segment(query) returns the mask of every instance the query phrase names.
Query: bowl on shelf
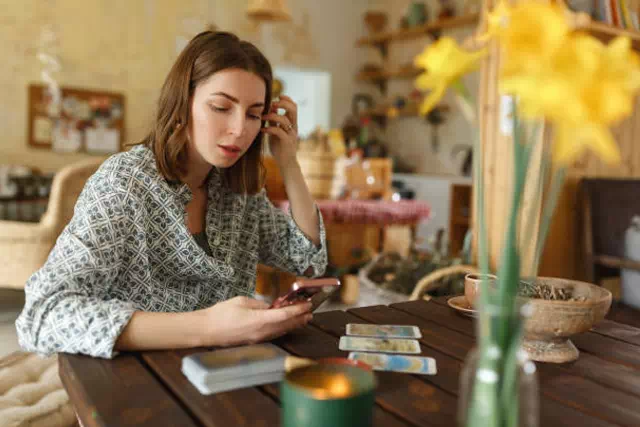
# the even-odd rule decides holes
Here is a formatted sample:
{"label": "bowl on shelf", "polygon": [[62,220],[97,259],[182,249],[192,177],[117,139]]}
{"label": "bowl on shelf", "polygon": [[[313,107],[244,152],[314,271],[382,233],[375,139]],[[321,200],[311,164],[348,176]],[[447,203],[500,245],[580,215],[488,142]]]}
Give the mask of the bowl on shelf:
{"label": "bowl on shelf", "polygon": [[387,21],[387,17],[386,13],[378,11],[367,11],[364,16],[364,21],[366,26],[368,30],[371,34],[375,34],[381,32],[385,28]]}

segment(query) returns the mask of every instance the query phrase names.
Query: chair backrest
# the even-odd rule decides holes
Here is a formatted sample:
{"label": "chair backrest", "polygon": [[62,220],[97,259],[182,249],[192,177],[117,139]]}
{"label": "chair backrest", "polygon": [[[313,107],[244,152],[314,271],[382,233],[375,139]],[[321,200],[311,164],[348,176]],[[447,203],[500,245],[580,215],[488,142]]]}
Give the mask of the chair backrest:
{"label": "chair backrest", "polygon": [[589,279],[597,283],[603,277],[618,273],[616,271],[601,265],[594,265],[593,257],[606,256],[620,258],[624,258],[624,243],[625,233],[634,215],[640,215],[640,180],[602,179],[586,178],[580,182],[580,195],[582,199],[581,215],[583,215],[584,253]]}
{"label": "chair backrest", "polygon": [[73,216],[75,204],[89,177],[95,173],[104,160],[103,158],[96,158],[81,161],[67,166],[61,169],[54,177],[46,213],[42,221],[47,221],[54,225],[59,234]]}

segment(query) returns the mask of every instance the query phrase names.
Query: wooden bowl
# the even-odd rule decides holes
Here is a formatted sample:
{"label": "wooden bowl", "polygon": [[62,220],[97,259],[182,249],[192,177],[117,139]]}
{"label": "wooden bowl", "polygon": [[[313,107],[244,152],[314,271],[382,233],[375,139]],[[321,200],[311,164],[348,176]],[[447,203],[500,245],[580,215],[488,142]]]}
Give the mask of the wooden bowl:
{"label": "wooden bowl", "polygon": [[541,277],[536,279],[537,283],[543,283],[556,288],[571,289],[574,297],[583,297],[584,301],[563,301],[526,298],[529,307],[524,328],[523,348],[531,360],[543,362],[560,363],[570,362],[578,359],[579,351],[568,337],[588,331],[596,324],[604,319],[610,308],[612,300],[612,293],[604,288],[589,283],[565,279]]}

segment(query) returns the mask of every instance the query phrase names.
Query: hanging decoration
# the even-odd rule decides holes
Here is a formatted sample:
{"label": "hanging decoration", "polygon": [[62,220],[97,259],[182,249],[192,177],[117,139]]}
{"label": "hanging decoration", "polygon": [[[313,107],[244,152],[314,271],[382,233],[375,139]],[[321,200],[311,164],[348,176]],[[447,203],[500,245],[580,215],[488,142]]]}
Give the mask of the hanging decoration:
{"label": "hanging decoration", "polygon": [[268,22],[277,21],[291,21],[292,17],[285,0],[251,0],[246,13],[248,17],[255,21],[264,21]]}

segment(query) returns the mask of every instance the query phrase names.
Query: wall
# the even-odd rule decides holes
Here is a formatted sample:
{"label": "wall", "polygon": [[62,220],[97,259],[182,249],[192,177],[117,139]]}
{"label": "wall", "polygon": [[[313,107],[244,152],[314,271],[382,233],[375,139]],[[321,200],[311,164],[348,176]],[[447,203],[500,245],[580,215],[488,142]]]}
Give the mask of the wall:
{"label": "wall", "polygon": [[447,239],[449,239],[450,233],[451,185],[456,184],[471,184],[471,178],[457,177],[433,176],[410,174],[394,174],[392,179],[403,181],[407,187],[415,191],[415,199],[427,202],[431,210],[431,214],[429,219],[418,224],[416,231],[416,239],[420,248],[432,249],[429,240],[434,237],[439,229],[445,229]]}
{"label": "wall", "polygon": [[[392,154],[397,156],[415,169],[415,173],[434,175],[459,175],[464,156],[460,154],[453,156],[451,151],[456,145],[469,146],[473,145],[473,135],[472,128],[459,111],[455,103],[454,97],[449,90],[442,103],[450,107],[446,122],[437,128],[441,147],[436,153],[431,148],[432,127],[427,124],[425,119],[415,117],[390,120],[386,129],[385,139]],[[431,43],[432,39],[426,36],[419,39],[390,43],[389,48],[389,65],[394,68],[410,63],[417,54],[421,53],[427,44]],[[400,21],[411,1],[385,0],[370,0],[369,7],[376,10],[382,10],[388,14],[387,29],[398,29]],[[407,95],[413,88],[413,79],[389,80],[387,97],[392,99],[397,95]],[[452,37],[461,42],[474,31],[474,26],[450,30],[446,30],[443,35]],[[476,72],[464,77],[464,82],[472,93],[478,94],[479,73]],[[381,56],[375,48],[361,48],[369,51],[365,61],[377,64],[382,64]],[[437,16],[438,11],[437,2],[426,2],[430,17]],[[377,89],[367,88],[366,92],[374,95],[381,103],[383,98]],[[457,11],[462,11],[461,2],[453,2],[457,4]]]}
{"label": "wall", "polygon": [[219,29],[233,31],[257,44],[274,65],[319,69],[332,73],[332,126],[339,125],[350,109],[350,100],[355,89],[353,78],[365,55],[354,50],[354,41],[364,33],[362,17],[368,0],[322,0],[297,0],[288,2],[294,17],[294,23],[255,26],[244,16],[247,1],[215,0],[95,0],[89,3],[81,0],[0,0],[0,56],[4,59],[0,71],[0,127],[2,134],[0,141],[0,163],[26,164],[49,172],[85,156],[80,154],[59,154],[46,150],[28,148],[26,140],[27,126],[27,87],[30,82],[40,83],[42,66],[36,57],[44,30],[48,25],[57,36],[57,41],[48,48],[59,55],[63,68],[57,75],[58,82],[63,85],[124,92],[126,99],[126,142],[140,140],[146,133],[159,89],[176,55],[176,47],[214,22]]}

